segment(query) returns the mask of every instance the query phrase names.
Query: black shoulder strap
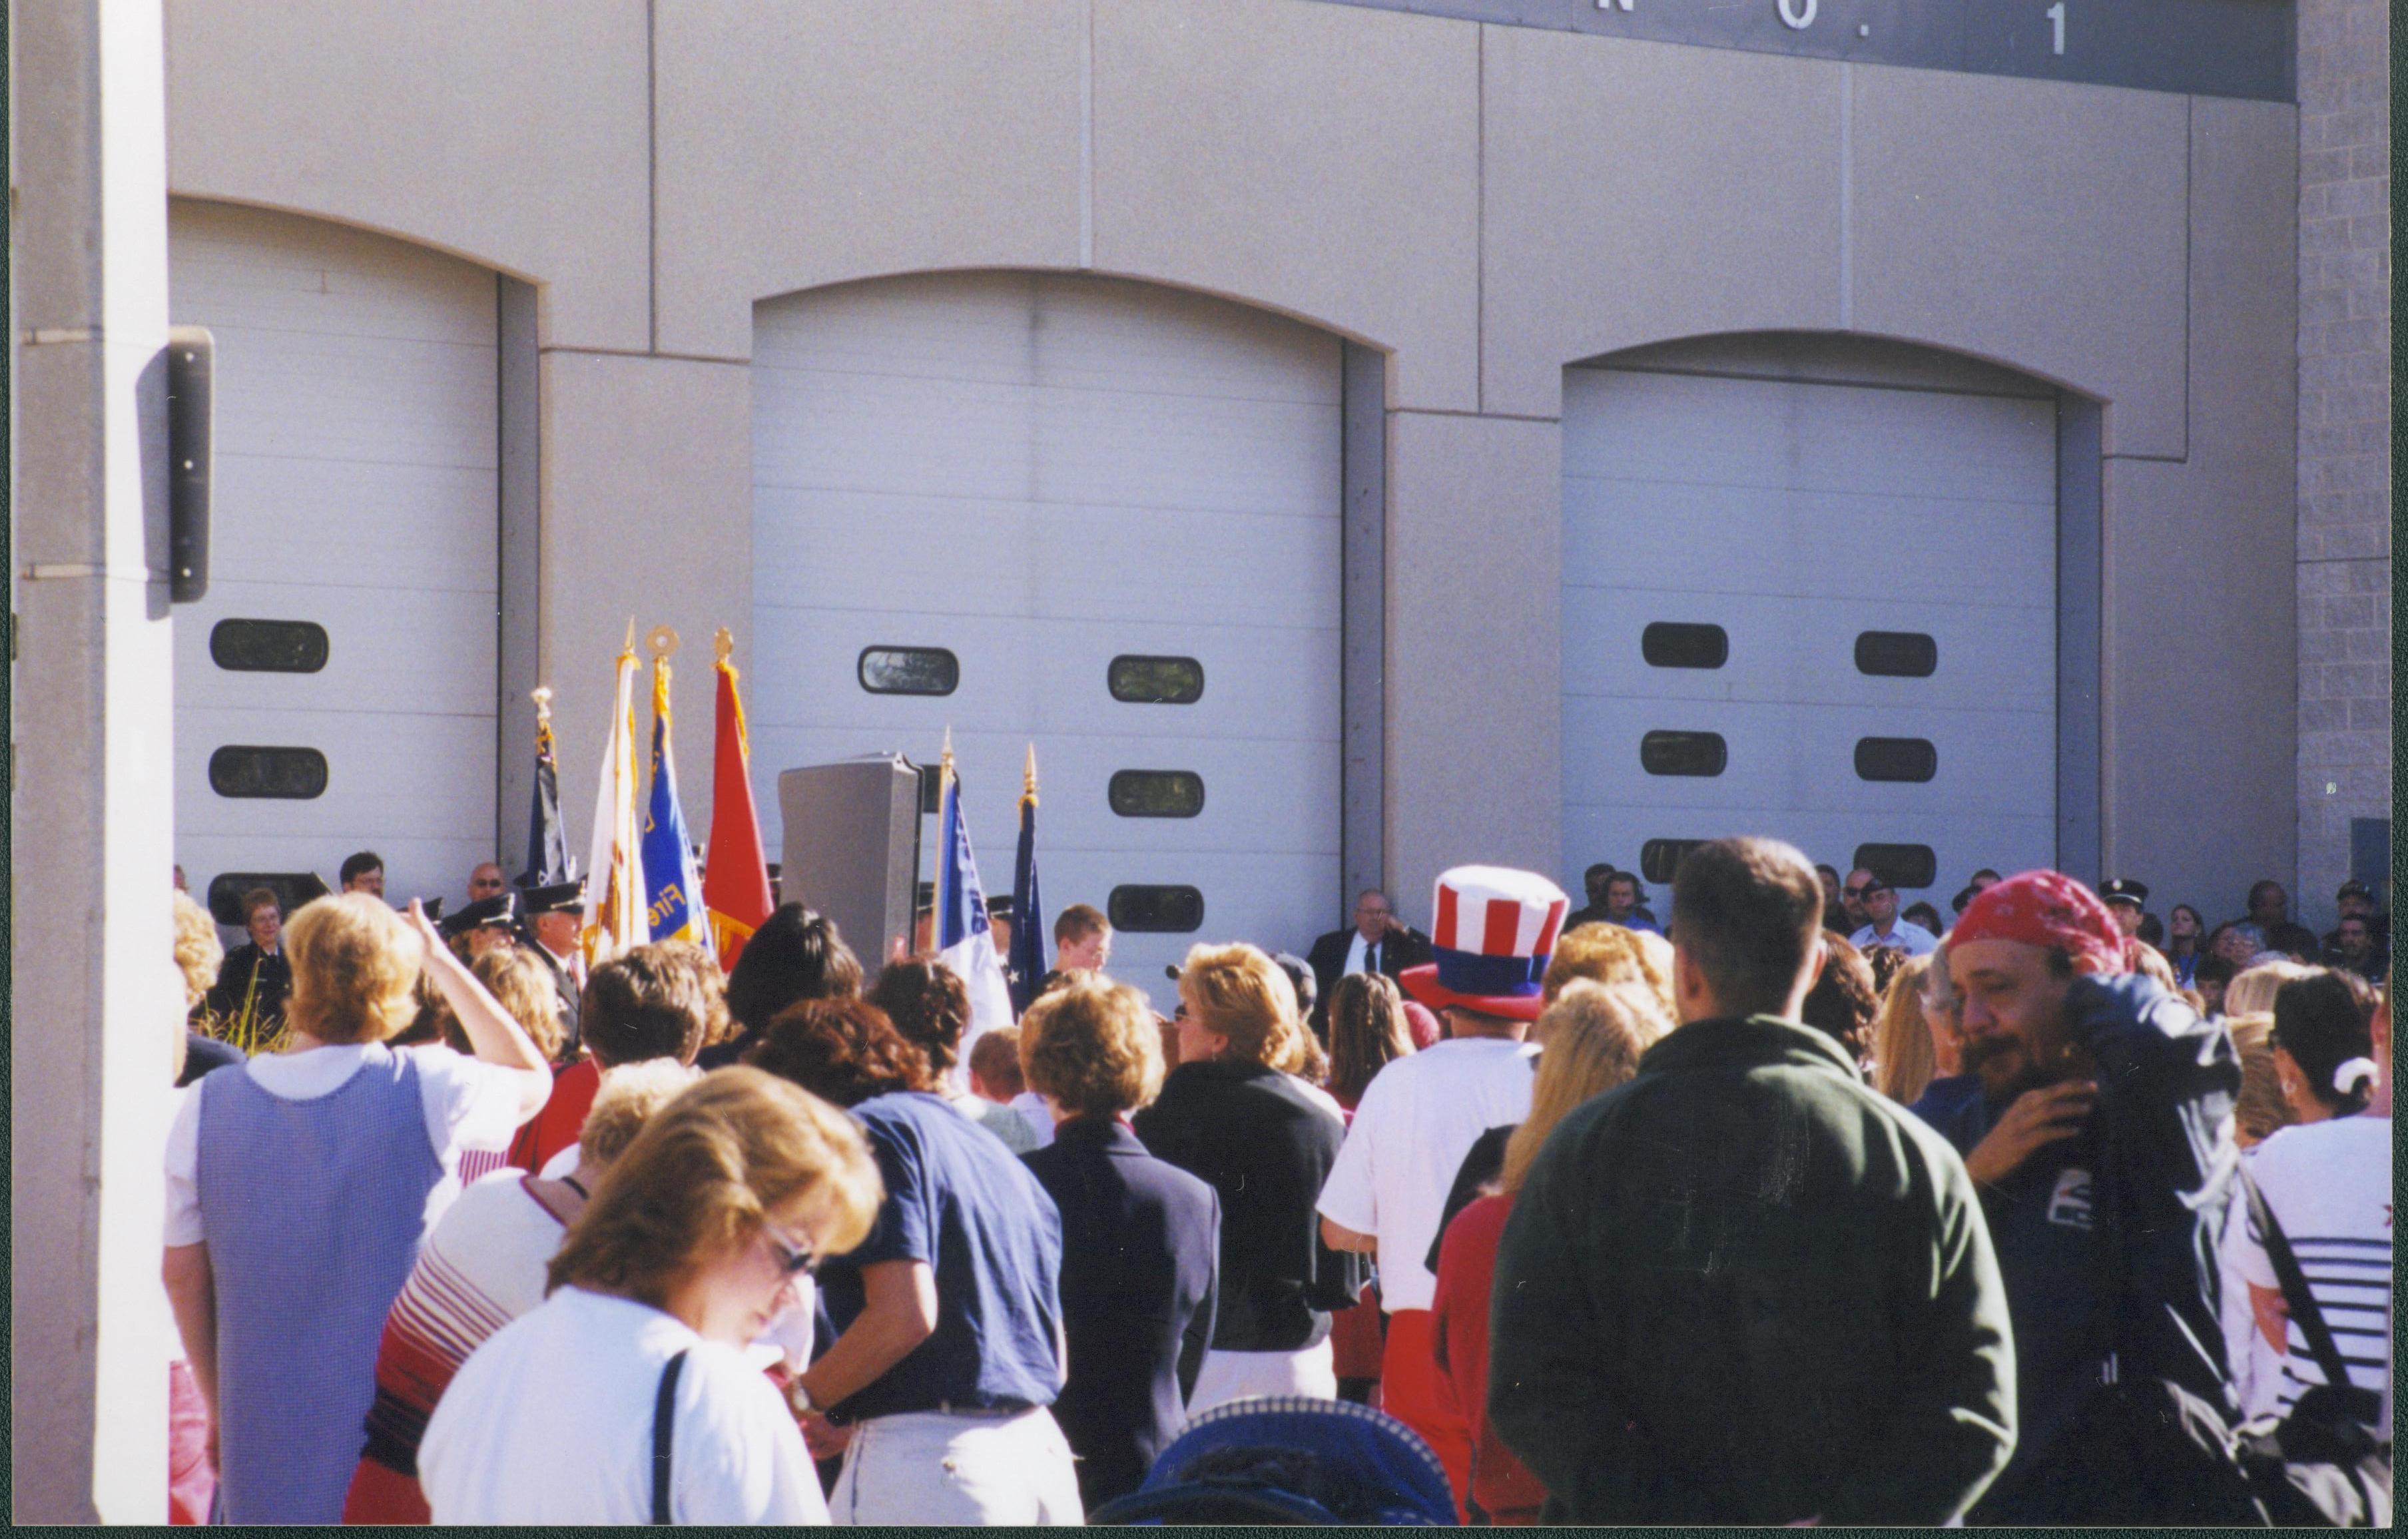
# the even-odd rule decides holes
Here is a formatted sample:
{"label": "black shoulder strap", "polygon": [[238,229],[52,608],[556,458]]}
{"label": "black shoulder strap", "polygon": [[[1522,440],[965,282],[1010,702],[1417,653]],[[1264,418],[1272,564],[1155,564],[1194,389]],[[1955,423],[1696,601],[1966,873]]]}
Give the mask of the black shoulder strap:
{"label": "black shoulder strap", "polygon": [[2346,1367],[2286,1235],[2243,1161],[2238,1170],[2251,1218],[2276,1276],[2292,1321],[2298,1325],[2328,1384],[2340,1390],[2351,1386]]}
{"label": "black shoulder strap", "polygon": [[652,1484],[651,1522],[655,1525],[671,1524],[672,1460],[675,1391],[687,1353],[680,1350],[664,1367],[656,1398],[652,1442]]}

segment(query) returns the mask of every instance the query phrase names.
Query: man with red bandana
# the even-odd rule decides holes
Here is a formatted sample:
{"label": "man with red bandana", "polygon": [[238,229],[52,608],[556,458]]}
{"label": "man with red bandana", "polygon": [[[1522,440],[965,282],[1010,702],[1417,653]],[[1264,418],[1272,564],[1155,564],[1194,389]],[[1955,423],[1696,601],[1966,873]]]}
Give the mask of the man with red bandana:
{"label": "man with red bandana", "polygon": [[2008,1293],[2017,1358],[2019,1442],[2012,1461],[1967,1521],[2013,1524],[2215,1523],[2232,1519],[2230,1486],[2213,1477],[2177,1433],[2179,1391],[2226,1415],[2212,1237],[2218,1232],[2237,1158],[2231,1127],[2240,1070],[2225,1032],[2131,966],[2127,941],[2103,902],[2080,882],[2044,870],[2000,881],[1971,900],[1950,936],[1947,964],[1962,1006],[1962,1074],[1934,1082],[1913,1109],[1956,1145],[1979,1188]]}

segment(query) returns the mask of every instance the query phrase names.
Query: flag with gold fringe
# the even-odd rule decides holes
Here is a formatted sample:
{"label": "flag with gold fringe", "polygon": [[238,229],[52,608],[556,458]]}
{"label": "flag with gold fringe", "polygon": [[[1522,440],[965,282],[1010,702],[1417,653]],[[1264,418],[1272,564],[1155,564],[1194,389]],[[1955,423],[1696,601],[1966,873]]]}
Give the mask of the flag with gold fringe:
{"label": "flag with gold fringe", "polygon": [[581,937],[589,964],[604,960],[649,940],[640,830],[633,692],[638,669],[632,619],[625,644],[617,660],[612,712],[603,756],[590,853]]}
{"label": "flag with gold fringe", "polygon": [[651,755],[652,782],[642,835],[642,868],[648,883],[647,917],[651,941],[687,941],[711,951],[711,931],[706,918],[699,872],[677,790],[672,736],[670,656],[679,647],[675,630],[661,625],[647,639],[653,654],[653,726]]}

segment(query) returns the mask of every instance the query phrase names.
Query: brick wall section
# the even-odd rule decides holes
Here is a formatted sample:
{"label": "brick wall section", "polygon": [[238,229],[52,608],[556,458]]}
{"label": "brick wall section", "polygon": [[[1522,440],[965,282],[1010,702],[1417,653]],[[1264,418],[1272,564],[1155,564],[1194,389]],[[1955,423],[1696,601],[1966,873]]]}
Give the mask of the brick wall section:
{"label": "brick wall section", "polygon": [[2300,867],[2293,890],[2293,912],[2322,931],[2332,922],[2333,892],[2349,872],[2351,818],[2389,816],[2391,785],[2390,354],[2390,232],[2388,9],[2386,0],[2299,0],[2300,134],[2298,543]]}

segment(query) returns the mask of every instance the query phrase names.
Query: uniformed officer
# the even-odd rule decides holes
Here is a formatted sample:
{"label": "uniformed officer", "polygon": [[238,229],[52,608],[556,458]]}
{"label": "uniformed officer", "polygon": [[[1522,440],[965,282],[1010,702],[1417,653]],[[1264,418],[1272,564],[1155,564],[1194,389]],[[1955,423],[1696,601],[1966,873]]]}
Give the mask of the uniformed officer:
{"label": "uniformed officer", "polygon": [[2136,934],[2141,925],[2149,890],[2145,885],[2129,879],[2119,878],[2103,883],[2099,890],[2101,899],[2122,934],[2128,939]]}
{"label": "uniformed officer", "polygon": [[580,940],[585,885],[581,878],[559,884],[528,888],[522,893],[524,921],[520,934],[534,955],[551,970],[560,1002],[564,1031],[560,1061],[565,1064],[576,1061],[580,1049],[580,1006],[585,977],[584,956]]}

